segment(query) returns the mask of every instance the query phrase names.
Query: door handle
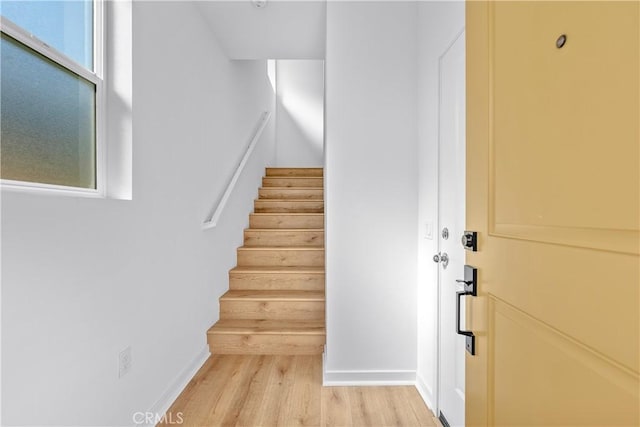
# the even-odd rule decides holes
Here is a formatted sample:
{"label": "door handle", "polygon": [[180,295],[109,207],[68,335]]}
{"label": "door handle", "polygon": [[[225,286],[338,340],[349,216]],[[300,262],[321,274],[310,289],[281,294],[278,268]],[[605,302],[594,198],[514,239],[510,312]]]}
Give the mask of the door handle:
{"label": "door handle", "polygon": [[440,253],[433,256],[433,261],[437,263],[442,263],[443,268],[447,268],[449,262],[449,258],[447,253]]}
{"label": "door handle", "polygon": [[460,306],[462,296],[477,296],[477,268],[468,265],[464,265],[465,280],[456,280],[456,282],[464,283],[464,290],[462,291],[456,292],[456,333],[465,336],[465,345],[466,349],[471,355],[475,355],[475,337],[472,331],[463,330],[460,326],[460,315],[461,311]]}
{"label": "door handle", "polygon": [[460,291],[456,293],[456,330],[457,334],[462,335],[466,337],[466,349],[471,355],[475,355],[475,337],[473,332],[460,329],[460,305],[461,297],[466,295],[470,295],[472,294],[465,291]]}

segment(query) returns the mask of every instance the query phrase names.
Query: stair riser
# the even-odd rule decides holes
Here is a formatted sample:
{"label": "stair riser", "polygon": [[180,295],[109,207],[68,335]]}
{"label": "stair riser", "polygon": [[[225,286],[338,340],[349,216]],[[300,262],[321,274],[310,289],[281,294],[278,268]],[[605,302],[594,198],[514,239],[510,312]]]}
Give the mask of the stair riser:
{"label": "stair riser", "polygon": [[286,228],[290,229],[299,228],[314,228],[318,229],[324,228],[324,215],[320,214],[316,215],[289,215],[285,214],[279,215],[266,215],[264,216],[252,214],[250,216],[250,228],[261,229]]}
{"label": "stair riser", "polygon": [[300,199],[319,200],[323,200],[323,189],[308,188],[308,189],[292,189],[283,188],[281,189],[268,187],[259,189],[259,197],[262,199]]}
{"label": "stair riser", "polygon": [[247,230],[244,233],[244,245],[253,247],[258,246],[280,247],[295,246],[320,247],[324,246],[324,231],[270,231]]}
{"label": "stair riser", "polygon": [[228,300],[220,299],[220,317],[223,319],[254,319],[277,320],[302,320],[307,321],[320,320],[324,320],[325,304],[323,301],[263,301],[241,300]]}
{"label": "stair riser", "polygon": [[277,249],[251,250],[238,249],[238,253],[237,257],[239,266],[307,266],[320,267],[324,266],[324,250],[281,250]]}
{"label": "stair riser", "polygon": [[264,177],[262,180],[263,187],[323,187],[323,178],[286,178],[268,177]]}
{"label": "stair riser", "polygon": [[320,291],[324,290],[325,282],[325,278],[324,274],[298,274],[276,273],[230,273],[230,290],[281,290]]}
{"label": "stair riser", "polygon": [[266,176],[269,177],[323,177],[323,168],[266,168]]}
{"label": "stair riser", "polygon": [[255,212],[258,213],[324,213],[324,205],[323,201],[285,201],[263,200],[257,200],[254,202]]}
{"label": "stair riser", "polygon": [[322,354],[325,341],[325,335],[320,335],[309,336],[303,335],[260,335],[238,334],[226,334],[222,335],[214,334],[208,334],[208,343],[212,354],[261,354],[284,355],[307,355]]}

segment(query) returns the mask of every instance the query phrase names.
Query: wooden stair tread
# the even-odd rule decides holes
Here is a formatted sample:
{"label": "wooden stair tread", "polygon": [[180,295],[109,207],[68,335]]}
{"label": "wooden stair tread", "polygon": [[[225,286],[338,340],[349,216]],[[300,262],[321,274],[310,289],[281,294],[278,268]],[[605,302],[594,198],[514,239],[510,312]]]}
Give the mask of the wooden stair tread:
{"label": "wooden stair tread", "polygon": [[323,247],[325,238],[324,230],[317,228],[317,224],[312,224],[315,228],[292,228],[290,223],[286,228],[277,228],[267,229],[250,227],[244,230],[244,246],[249,247],[278,247],[282,248],[289,247]]}
{"label": "wooden stair tread", "polygon": [[322,198],[314,199],[281,199],[259,198],[254,201],[254,211],[257,212],[284,213],[290,212],[301,213],[324,213],[324,202]]}
{"label": "wooden stair tread", "polygon": [[287,274],[293,273],[310,274],[325,274],[324,267],[302,266],[237,266],[230,270],[230,273],[238,273],[242,274],[249,273],[264,273]]}
{"label": "wooden stair tread", "polygon": [[262,186],[265,187],[324,187],[324,181],[323,177],[314,177],[292,176],[283,176],[279,177],[273,176],[267,176],[262,179]]}
{"label": "wooden stair tread", "polygon": [[265,216],[321,216],[325,214],[322,212],[281,212],[283,213],[277,212],[254,212],[256,213],[251,213],[250,215],[267,217]]}
{"label": "wooden stair tread", "polygon": [[274,228],[270,229],[250,228],[246,228],[245,231],[252,231],[264,233],[275,232],[273,233],[304,232],[322,232],[325,230],[321,228]]}
{"label": "wooden stair tread", "polygon": [[280,251],[324,251],[325,247],[298,246],[295,247],[291,246],[284,247],[272,246],[257,247],[247,246],[243,246],[238,248],[238,250],[247,251],[263,251],[267,250]]}
{"label": "wooden stair tread", "polygon": [[268,167],[266,169],[266,176],[308,176],[319,177],[323,176],[323,167]]}
{"label": "wooden stair tread", "polygon": [[236,319],[221,319],[208,330],[208,334],[245,334],[278,335],[285,334],[292,335],[325,335],[324,321],[303,321],[281,320]]}
{"label": "wooden stair tread", "polygon": [[260,201],[279,202],[311,202],[315,203],[322,202],[324,201],[321,199],[309,199],[301,198],[303,199],[283,198],[257,198],[256,201]]}
{"label": "wooden stair tread", "polygon": [[267,175],[263,178],[288,179],[313,179],[317,180],[322,181],[324,177],[322,176],[297,175]]}
{"label": "wooden stair tread", "polygon": [[270,186],[268,187],[260,187],[260,189],[275,190],[298,190],[302,191],[311,190],[324,190],[324,187],[318,186],[320,187],[299,187],[291,186],[293,187],[277,186]]}
{"label": "wooden stair tread", "polygon": [[324,266],[325,260],[325,247],[315,246],[282,247],[278,246],[244,246],[237,249],[237,265],[244,266],[312,266],[317,267]]}
{"label": "wooden stair tread", "polygon": [[285,187],[279,186],[277,187],[261,187],[258,191],[258,199],[281,200],[285,199],[288,200],[324,200],[324,190],[320,187]]}
{"label": "wooden stair tread", "polygon": [[323,302],[325,299],[323,291],[277,290],[229,290],[219,298],[220,300],[231,301],[235,300],[248,301],[285,301],[289,302],[300,301],[316,301]]}

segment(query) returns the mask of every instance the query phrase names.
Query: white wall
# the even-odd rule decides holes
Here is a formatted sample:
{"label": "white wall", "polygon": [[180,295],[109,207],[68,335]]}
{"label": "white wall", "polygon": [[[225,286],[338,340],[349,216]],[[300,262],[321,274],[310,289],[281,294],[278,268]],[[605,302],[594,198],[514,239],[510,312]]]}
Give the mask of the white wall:
{"label": "white wall", "polygon": [[325,22],[326,0],[285,1],[275,0],[268,1],[266,7],[256,8],[247,0],[214,0],[214,1],[197,1],[198,7],[211,26],[226,54],[233,59],[323,59],[325,50]]}
{"label": "white wall", "polygon": [[[261,112],[274,107],[274,96],[267,78],[265,61],[228,61],[192,3],[136,2],[133,7],[133,200],[57,197],[7,192],[2,193],[2,391],[3,425],[133,425],[132,413],[150,409],[187,366],[206,350],[206,331],[218,318],[218,298],[228,287],[227,271],[235,264],[235,248],[239,246],[265,164],[274,160],[273,124],[259,144],[216,230],[201,231],[201,224],[241,156]],[[121,380],[117,378],[117,354],[128,345],[132,347],[133,370]],[[177,23],[187,31],[168,31]]]}
{"label": "white wall", "polygon": [[276,76],[277,84],[276,120],[277,162],[278,166],[289,167],[322,167],[324,162],[323,154],[324,134],[324,61],[318,60],[278,60]]}
{"label": "white wall", "polygon": [[363,381],[414,381],[415,377],[417,348],[416,291],[418,162],[417,157],[417,2],[327,2],[326,104],[326,198],[327,350],[325,364],[325,380],[354,382]]}
{"label": "white wall", "polygon": [[[419,111],[418,115],[419,131],[418,157],[419,161],[419,199],[418,280],[418,363],[417,382],[420,390],[433,410],[437,404],[435,396],[437,384],[436,360],[438,294],[437,293],[437,265],[431,261],[432,256],[438,252],[438,238],[439,228],[437,223],[438,213],[438,102],[439,81],[438,72],[439,58],[455,39],[464,26],[464,1],[448,1],[446,2],[420,2],[418,7],[419,67],[418,91],[419,95]],[[432,240],[424,239],[426,222],[432,223]]]}

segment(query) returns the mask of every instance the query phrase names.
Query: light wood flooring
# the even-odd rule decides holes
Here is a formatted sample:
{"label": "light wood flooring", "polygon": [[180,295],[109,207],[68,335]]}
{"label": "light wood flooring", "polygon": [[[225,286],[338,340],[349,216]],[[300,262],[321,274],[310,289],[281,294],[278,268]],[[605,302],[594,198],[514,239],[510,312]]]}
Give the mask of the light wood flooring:
{"label": "light wood flooring", "polygon": [[364,426],[368,427],[389,426],[436,426],[440,425],[421,399],[416,389],[411,386],[383,387],[322,387],[322,364],[320,355],[305,356],[261,355],[213,355],[206,362],[169,410],[174,421],[180,412],[185,426]]}

